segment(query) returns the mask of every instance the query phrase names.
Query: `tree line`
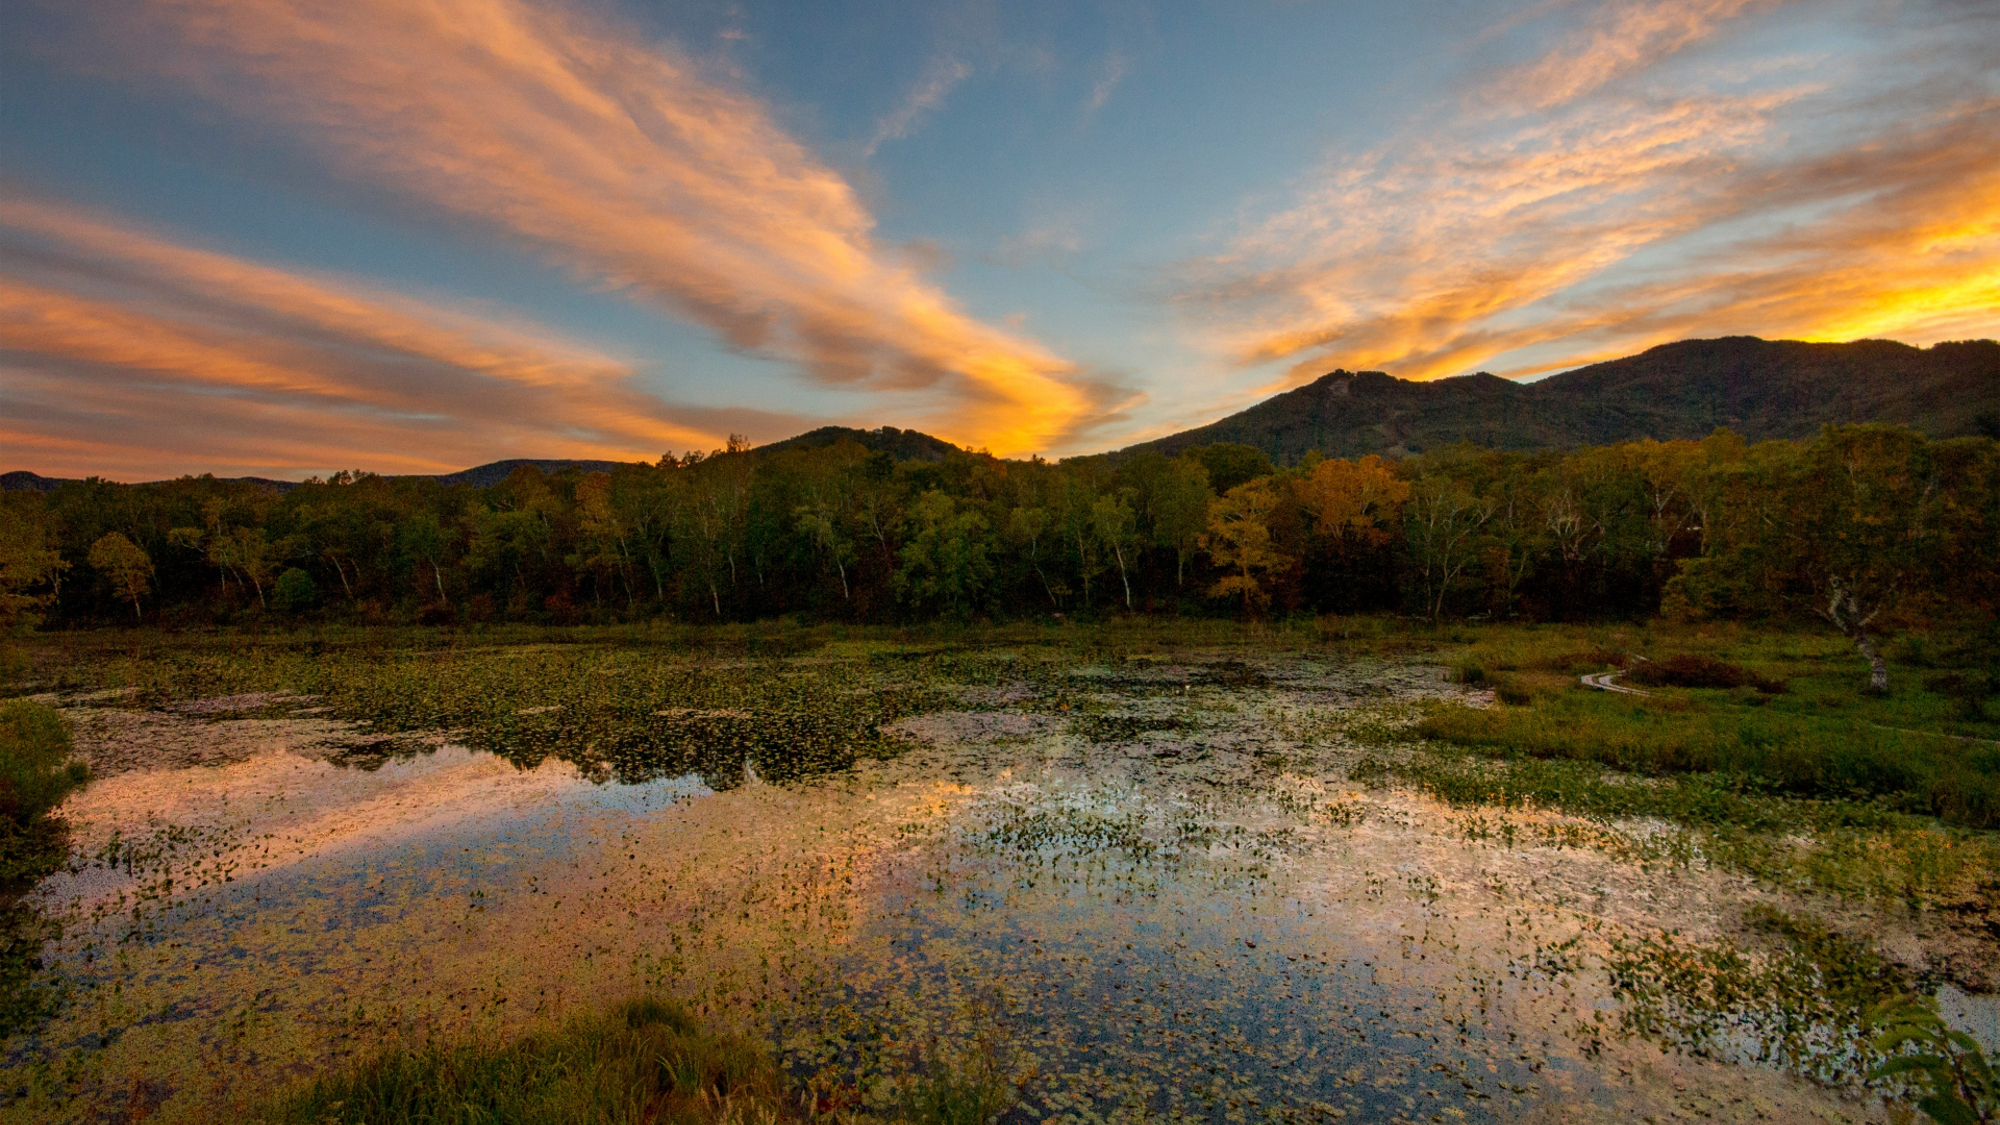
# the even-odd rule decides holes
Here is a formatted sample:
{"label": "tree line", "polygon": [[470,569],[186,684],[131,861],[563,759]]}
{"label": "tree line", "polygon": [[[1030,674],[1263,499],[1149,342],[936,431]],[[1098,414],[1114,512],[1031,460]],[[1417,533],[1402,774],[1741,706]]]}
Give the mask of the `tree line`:
{"label": "tree line", "polygon": [[0,509],[0,613],[66,627],[137,621],[185,624],[259,617],[401,622],[610,622],[663,616],[694,623],[780,616],[863,622],[1144,613],[1258,616],[1318,612],[1559,619],[1666,614],[1760,617],[1813,613],[1858,638],[1917,614],[1993,616],[2000,581],[2000,454],[1986,437],[1933,442],[1906,428],[1832,427],[1812,441],[1748,443],[1723,430],[1700,442],[1638,442],[1536,454],[1456,446],[1398,460],[1307,457],[1282,469],[1253,447],[1220,443],[1181,454],[1010,461],[971,452],[904,461],[853,442],[756,452],[743,443],[600,472],[519,470],[490,488],[344,472],[283,491],[202,476],[140,486],[87,479],[44,493],[7,493]]}

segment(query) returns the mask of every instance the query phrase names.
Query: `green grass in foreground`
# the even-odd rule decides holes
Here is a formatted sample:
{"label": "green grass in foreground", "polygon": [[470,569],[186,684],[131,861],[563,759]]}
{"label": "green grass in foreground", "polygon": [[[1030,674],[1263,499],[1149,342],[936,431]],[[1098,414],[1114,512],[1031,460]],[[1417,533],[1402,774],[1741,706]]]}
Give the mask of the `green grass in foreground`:
{"label": "green grass in foreground", "polygon": [[[675,1003],[643,997],[501,1045],[472,1040],[384,1049],[342,1072],[314,1079],[270,1101],[247,1120],[262,1125],[751,1125],[808,1119],[831,1108],[845,1109],[843,1120],[865,1117],[839,1098],[823,1099],[787,1079],[763,1044],[742,1036],[711,1032]],[[913,1125],[987,1125],[1013,1105],[1019,1089],[989,1050],[954,1054],[933,1050],[926,1063],[899,1085],[895,1119]]]}

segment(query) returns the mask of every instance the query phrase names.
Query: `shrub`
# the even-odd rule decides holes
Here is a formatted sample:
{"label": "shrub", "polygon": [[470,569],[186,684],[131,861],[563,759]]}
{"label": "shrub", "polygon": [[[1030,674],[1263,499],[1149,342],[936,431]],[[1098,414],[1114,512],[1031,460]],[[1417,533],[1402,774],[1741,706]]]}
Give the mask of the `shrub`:
{"label": "shrub", "polygon": [[2000,692],[2000,682],[1990,675],[1952,673],[1933,677],[1925,683],[1925,689],[1947,699],[1946,717],[1955,721],[1982,722],[1990,720],[1986,701]]}
{"label": "shrub", "polygon": [[318,600],[318,592],[311,574],[301,568],[293,567],[281,573],[273,587],[273,599],[280,609],[289,612],[297,612],[311,607]]}
{"label": "shrub", "polygon": [[1452,669],[1451,678],[1456,683],[1467,685],[1481,685],[1487,681],[1487,675],[1483,666],[1475,662],[1468,661],[1459,663]]}
{"label": "shrub", "polygon": [[33,672],[33,663],[25,653],[10,647],[0,647],[0,685],[5,685],[27,677]]}
{"label": "shrub", "polygon": [[1610,668],[1625,668],[1632,662],[1629,654],[1605,649],[1596,650],[1563,653],[1546,659],[1540,663],[1549,669],[1569,673],[1577,673],[1587,671],[1600,671]]}
{"label": "shrub", "polygon": [[1735,688],[1751,686],[1767,694],[1780,694],[1786,689],[1783,682],[1766,679],[1741,666],[1694,654],[1678,654],[1661,660],[1637,663],[1627,678],[1642,685],[1690,688]]}
{"label": "shrub", "polygon": [[19,698],[0,705],[0,817],[17,829],[25,829],[35,823],[89,778],[85,764],[71,760],[71,743],[67,723],[56,710]]}
{"label": "shrub", "polygon": [[0,705],[0,893],[0,977],[0,1035],[10,1035],[35,1025],[50,1012],[50,993],[32,986],[44,943],[53,928],[31,905],[19,899],[18,892],[60,867],[66,850],[63,826],[45,815],[88,778],[84,764],[70,760],[71,742],[66,723],[56,710],[18,698]]}

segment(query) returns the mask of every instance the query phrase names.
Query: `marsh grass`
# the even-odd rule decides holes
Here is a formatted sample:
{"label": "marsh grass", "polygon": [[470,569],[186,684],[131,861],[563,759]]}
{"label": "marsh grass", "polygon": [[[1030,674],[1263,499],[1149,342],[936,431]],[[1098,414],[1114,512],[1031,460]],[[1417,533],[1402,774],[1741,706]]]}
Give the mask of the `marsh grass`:
{"label": "marsh grass", "polygon": [[814,1097],[811,1086],[792,1082],[762,1041],[709,1029],[677,1002],[644,996],[502,1044],[473,1039],[384,1048],[339,1072],[311,1079],[269,1100],[246,1119],[256,1125],[764,1125],[829,1117],[849,1124],[889,1120],[909,1125],[988,1125],[1014,1106],[1034,1072],[1013,1067],[996,1033],[955,1048],[933,1039],[912,1052],[908,1069],[890,1084],[886,1114]]}
{"label": "marsh grass", "polygon": [[[1974,905],[2000,883],[2000,834],[1952,827],[1930,817],[1899,812],[1876,802],[1798,799],[1745,789],[1719,774],[1686,774],[1657,779],[1617,773],[1594,762],[1519,758],[1504,761],[1435,744],[1401,756],[1370,753],[1351,770],[1353,779],[1373,786],[1399,780],[1457,808],[1551,809],[1609,826],[1641,820],[1667,821],[1677,832],[1639,836],[1619,831],[1592,831],[1590,842],[1639,862],[1691,863],[1695,858],[1793,890],[1898,902],[1912,907]],[[1538,842],[1564,843],[1544,826]]]}
{"label": "marsh grass", "polygon": [[1658,777],[1694,773],[1725,775],[1737,788],[1819,799],[1883,800],[1903,811],[1929,814],[1968,827],[2000,827],[2000,747],[1919,731],[1888,730],[1844,717],[1778,713],[1727,698],[1651,700],[1566,690],[1560,694],[1527,692],[1500,708],[1441,707],[1418,723],[1417,733],[1498,756],[1597,762],[1621,771]]}
{"label": "marsh grass", "polygon": [[1020,1101],[1023,1089],[1034,1077],[1034,1071],[1013,1066],[998,1036],[988,1033],[958,1048],[933,1039],[914,1055],[907,1073],[897,1086],[897,1113],[906,1125],[989,1125]]}
{"label": "marsh grass", "polygon": [[470,1038],[456,1043],[386,1048],[343,1072],[318,1078],[272,1100],[248,1119],[266,1125],[615,1125],[655,1122],[665,1125],[772,1122],[796,1115],[784,1077],[763,1045],[744,1037],[707,1031],[678,1004],[643,997],[617,1006],[607,1013],[577,1018],[555,1030],[533,1033],[499,1046]]}
{"label": "marsh grass", "polygon": [[[1695,633],[1658,628],[1614,630],[1527,627],[1495,631],[1451,655],[1456,680],[1493,686],[1499,707],[1442,707],[1419,721],[1415,733],[1496,757],[1584,761],[1658,779],[1685,774],[1718,774],[1730,790],[1833,801],[1876,802],[1900,811],[1934,816],[1963,827],[2000,828],[2000,726],[1964,699],[1983,696],[1989,680],[1978,662],[1995,658],[1974,643],[1924,645],[1927,668],[1897,667],[1888,696],[1868,696],[1842,640],[1813,633],[1726,629]],[[1578,675],[1622,668],[1655,685],[1651,696],[1620,695],[1582,687]],[[1660,659],[1639,662],[1648,650]]]}

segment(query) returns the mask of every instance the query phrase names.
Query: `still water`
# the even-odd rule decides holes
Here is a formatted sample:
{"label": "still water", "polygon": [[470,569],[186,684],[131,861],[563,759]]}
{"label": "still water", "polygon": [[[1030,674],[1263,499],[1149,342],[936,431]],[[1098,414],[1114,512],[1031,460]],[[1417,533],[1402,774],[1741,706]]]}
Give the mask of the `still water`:
{"label": "still water", "polygon": [[[937,1052],[992,1051],[1025,1082],[1017,1121],[1876,1119],[1881,1107],[1763,1067],[1683,1056],[1613,1032],[1617,1004],[1589,955],[1617,932],[1717,933],[1748,891],[1741,880],[1699,867],[1645,865],[1534,828],[1553,818],[1518,812],[1505,840],[1417,794],[1353,785],[1346,777],[1371,727],[1406,720],[1410,701],[1458,692],[1434,668],[1275,657],[1250,665],[1192,654],[1114,669],[1080,662],[1053,680],[927,686],[929,703],[874,730],[887,752],[832,754],[801,767],[768,732],[733,751],[648,760],[645,739],[608,739],[602,758],[510,755],[507,744],[445,731],[366,760],[339,752],[342,719],[303,697],[258,704],[254,720],[178,712],[212,736],[255,743],[222,763],[150,768],[139,726],[114,724],[127,770],[87,788],[69,808],[82,864],[37,891],[65,931],[46,951],[65,1012],[8,1059],[6,1120],[222,1120],[276,1086],[396,1036],[505,1034],[646,989],[679,995],[717,1018],[767,1035],[799,1078],[865,1103],[875,1085]],[[523,729],[577,702],[516,708]],[[688,710],[704,723],[745,717]]]}

